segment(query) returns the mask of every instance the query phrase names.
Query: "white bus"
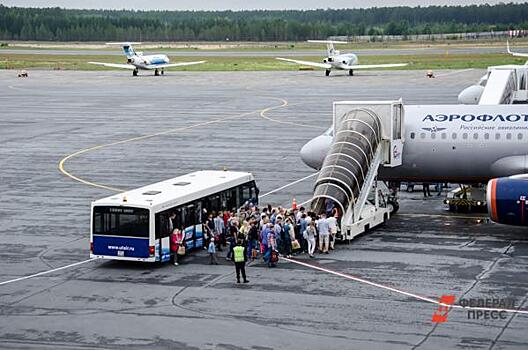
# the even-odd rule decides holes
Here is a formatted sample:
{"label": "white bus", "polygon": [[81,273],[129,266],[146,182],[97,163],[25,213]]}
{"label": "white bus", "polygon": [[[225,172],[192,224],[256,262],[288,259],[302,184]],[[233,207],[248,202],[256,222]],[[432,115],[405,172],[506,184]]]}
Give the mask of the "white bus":
{"label": "white bus", "polygon": [[203,247],[203,236],[204,208],[208,213],[221,210],[231,210],[242,206],[249,201],[258,205],[258,190],[252,173],[228,171],[198,171],[192,173],[94,201],[91,206],[90,257],[95,258],[152,262],[170,260],[170,229],[169,216],[172,212],[177,216],[172,221],[172,227],[182,229],[187,250]]}

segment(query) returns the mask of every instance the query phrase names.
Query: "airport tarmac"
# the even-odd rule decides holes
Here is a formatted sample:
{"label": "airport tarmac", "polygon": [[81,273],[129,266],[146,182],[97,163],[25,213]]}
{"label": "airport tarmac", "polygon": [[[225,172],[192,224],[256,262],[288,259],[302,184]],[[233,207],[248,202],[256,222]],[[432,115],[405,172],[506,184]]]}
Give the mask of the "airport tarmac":
{"label": "airport tarmac", "polygon": [[[460,71],[437,71],[437,79],[426,79],[423,71],[368,71],[350,77],[344,72],[334,72],[327,79],[321,71],[277,72],[171,72],[158,78],[147,72],[134,79],[128,72],[29,71],[29,79],[16,78],[16,71],[0,71],[0,315],[1,348],[108,349],[120,348],[231,349],[332,349],[371,348],[412,349],[469,348],[526,349],[527,314],[509,314],[501,320],[469,319],[466,310],[452,309],[447,322],[435,326],[430,320],[438,306],[410,296],[283,261],[273,270],[258,262],[247,268],[250,285],[235,285],[234,268],[221,258],[221,266],[209,266],[205,253],[195,252],[180,266],[88,261],[89,203],[121,189],[129,189],[197,170],[226,168],[253,172],[261,191],[261,203],[290,206],[293,196],[300,202],[310,199],[314,172],[300,161],[298,151],[304,143],[330,126],[333,100],[374,100],[403,98],[407,104],[455,103],[458,92],[476,81],[485,71],[472,69]],[[526,229],[491,224],[479,216],[446,213],[439,197],[424,200],[419,193],[402,193],[401,211],[384,226],[311,261],[302,256],[299,260],[436,300],[445,293],[461,298],[514,298],[515,306],[526,310],[528,253]],[[80,265],[19,281],[3,282],[76,263]],[[58,171],[60,160],[65,170],[75,180]]]}
{"label": "airport tarmac", "polygon": [[[323,43],[320,50],[308,49],[284,50],[187,50],[161,49],[144,49],[145,54],[165,53],[172,57],[295,57],[322,56],[326,55],[326,50]],[[350,52],[366,56],[405,55],[425,55],[452,54],[489,54],[502,53],[506,54],[506,47],[504,43],[504,47],[469,46],[467,47],[427,47],[405,48],[360,49],[355,50],[349,49],[342,49],[342,52]],[[55,55],[110,55],[123,56],[122,50],[116,48],[112,49],[20,49],[0,48],[0,54],[20,54]],[[520,49],[522,52],[525,48]],[[339,49],[339,45],[335,48]]]}

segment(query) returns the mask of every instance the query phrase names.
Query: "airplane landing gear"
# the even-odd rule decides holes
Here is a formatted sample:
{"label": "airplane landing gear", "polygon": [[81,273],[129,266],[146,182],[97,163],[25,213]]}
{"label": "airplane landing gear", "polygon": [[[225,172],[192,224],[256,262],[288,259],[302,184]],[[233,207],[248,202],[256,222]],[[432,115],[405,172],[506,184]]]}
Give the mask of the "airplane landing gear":
{"label": "airplane landing gear", "polygon": [[157,69],[155,69],[155,73],[154,71],[155,76],[159,76],[160,74],[159,75],[159,70]]}
{"label": "airplane landing gear", "polygon": [[350,70],[349,71],[349,75],[352,76],[354,75],[354,73],[352,69]]}
{"label": "airplane landing gear", "polygon": [[161,69],[161,75],[164,75],[164,69]]}
{"label": "airplane landing gear", "polygon": [[134,69],[132,73],[133,73],[133,76],[137,76],[138,74],[138,69]]}
{"label": "airplane landing gear", "polygon": [[325,74],[327,76],[329,76],[331,71],[330,69],[326,69]]}

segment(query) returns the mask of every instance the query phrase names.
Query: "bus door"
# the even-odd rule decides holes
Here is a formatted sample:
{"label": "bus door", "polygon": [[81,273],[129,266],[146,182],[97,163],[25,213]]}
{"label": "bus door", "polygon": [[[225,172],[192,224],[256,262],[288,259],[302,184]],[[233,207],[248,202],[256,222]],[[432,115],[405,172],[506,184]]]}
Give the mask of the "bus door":
{"label": "bus door", "polygon": [[172,224],[168,221],[172,219],[170,219],[167,212],[159,214],[156,214],[156,226],[155,233],[156,231],[155,242],[155,260],[163,262],[165,261],[169,261],[171,252],[170,249],[170,236],[171,232],[170,228],[175,227],[175,220],[172,220]]}

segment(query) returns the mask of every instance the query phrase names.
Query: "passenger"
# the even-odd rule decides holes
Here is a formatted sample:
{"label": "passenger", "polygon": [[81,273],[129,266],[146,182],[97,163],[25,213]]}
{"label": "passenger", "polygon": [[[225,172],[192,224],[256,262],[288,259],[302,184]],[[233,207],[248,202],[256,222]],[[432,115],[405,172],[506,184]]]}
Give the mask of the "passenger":
{"label": "passenger", "polygon": [[[300,219],[299,224],[299,232],[300,232],[298,236],[299,243],[301,244],[301,253],[306,252],[308,252],[308,243],[306,239],[304,237],[304,233],[306,230],[308,226],[308,221],[305,219],[307,218],[306,213],[303,212]],[[305,208],[300,208],[303,209]]]}
{"label": "passenger", "polygon": [[271,256],[273,252],[277,254],[277,244],[275,231],[274,226],[270,226],[270,229],[267,235],[267,245],[268,243],[267,249],[264,260],[267,262],[269,267],[273,266],[273,262],[271,260]]}
{"label": "passenger", "polygon": [[210,256],[210,265],[214,264],[217,265],[218,265],[216,254],[216,248],[214,240],[214,238],[213,236],[210,240],[210,242],[208,248],[208,252]]}
{"label": "passenger", "polygon": [[315,225],[313,221],[311,221],[306,229],[303,234],[306,241],[307,241],[308,245],[308,253],[311,258],[313,258],[316,244],[316,230]]}
{"label": "passenger", "polygon": [[180,261],[183,257],[185,254],[185,248],[183,240],[183,235],[182,231],[176,228],[171,235],[170,239],[171,243],[171,250],[174,254],[171,254],[172,260],[175,266],[178,266]]}
{"label": "passenger", "polygon": [[225,236],[224,229],[225,231],[224,221],[222,217],[222,213],[223,212],[219,211],[217,216],[214,220],[215,232],[215,239],[216,243],[218,246],[218,251],[222,251],[221,246],[225,238]]}
{"label": "passenger", "polygon": [[430,192],[429,183],[424,183],[426,182],[422,183],[423,191],[424,198],[429,197],[431,197],[432,196]]}
{"label": "passenger", "polygon": [[334,251],[334,246],[338,228],[337,223],[337,215],[338,215],[336,210],[333,210],[333,215],[327,219],[328,224],[330,233],[330,249]]}
{"label": "passenger", "polygon": [[238,229],[235,225],[231,225],[229,228],[229,232],[227,240],[228,246],[228,252],[226,258],[226,260],[232,260],[233,252],[234,247],[236,246],[238,233]]}
{"label": "passenger", "polygon": [[248,258],[250,253],[251,255],[252,260],[256,259],[258,256],[258,248],[257,248],[259,243],[258,234],[258,228],[255,221],[253,219],[250,223],[248,235]]}
{"label": "passenger", "polygon": [[283,233],[284,235],[283,229],[282,218],[279,214],[276,218],[274,228],[277,250],[281,253],[279,254],[284,254],[284,250]]}
{"label": "passenger", "polygon": [[245,266],[247,259],[247,253],[242,241],[238,241],[233,249],[233,255],[232,259],[235,265],[237,283],[240,283],[240,275],[242,273],[243,283],[248,283],[249,281],[246,277]]}
{"label": "passenger", "polygon": [[319,249],[322,253],[329,254],[328,250],[329,248],[329,242],[330,230],[328,220],[325,213],[323,213],[322,215],[321,213],[321,218],[316,222],[319,235]]}
{"label": "passenger", "polygon": [[294,229],[292,224],[291,221],[290,217],[288,217],[285,222],[283,229],[283,244],[284,254],[287,258],[291,258],[292,248],[292,242],[295,241]]}

